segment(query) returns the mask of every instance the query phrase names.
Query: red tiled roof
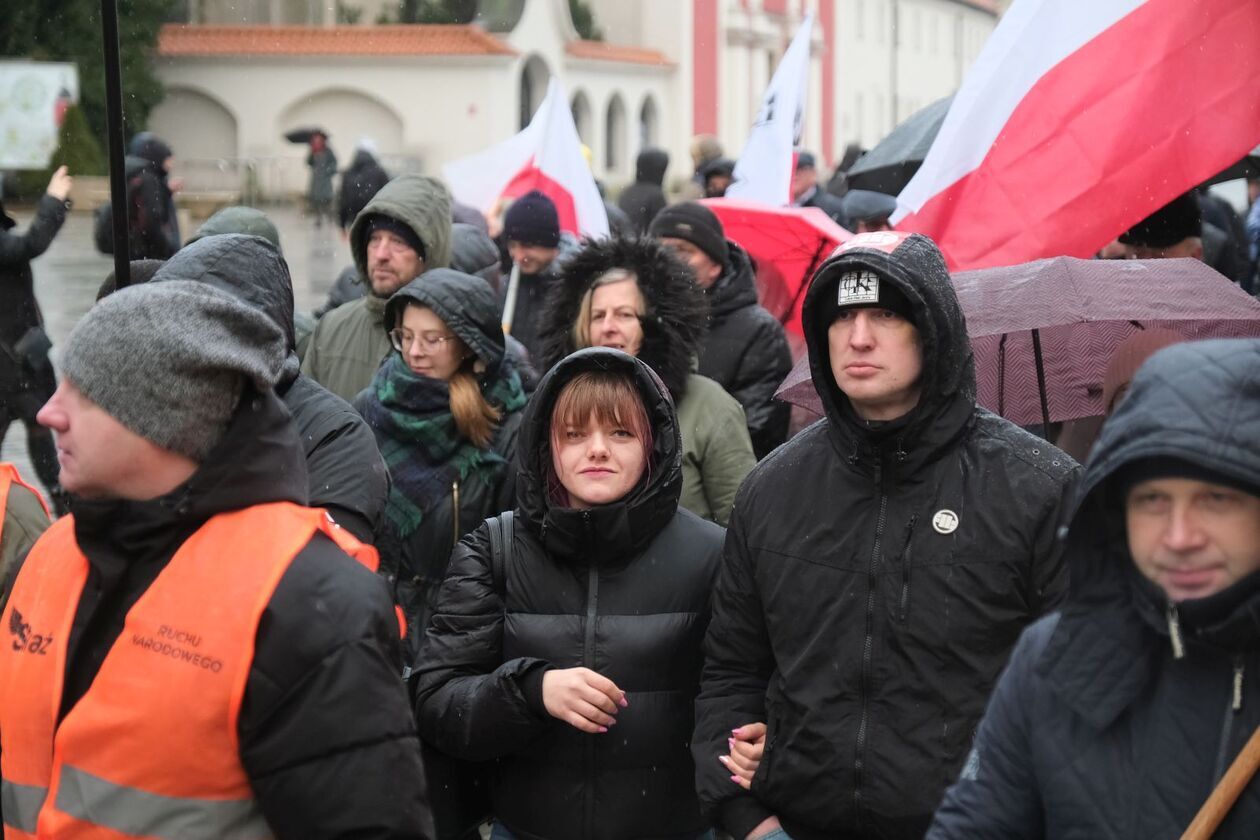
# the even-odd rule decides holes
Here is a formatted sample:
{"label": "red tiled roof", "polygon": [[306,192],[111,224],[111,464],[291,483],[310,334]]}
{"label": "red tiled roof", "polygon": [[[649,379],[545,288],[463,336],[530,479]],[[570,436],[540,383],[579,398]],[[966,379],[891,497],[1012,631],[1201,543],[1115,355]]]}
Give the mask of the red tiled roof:
{"label": "red tiled roof", "polygon": [[655,50],[611,44],[602,41],[578,40],[566,44],[566,53],[575,58],[657,65],[670,65],[673,63],[662,53]]}
{"label": "red tiled roof", "polygon": [[357,56],[475,55],[515,55],[515,51],[479,27],[470,25],[395,25],[322,27],[312,26],[236,26],[167,24],[162,27],[158,40],[158,54],[163,57],[204,56],[350,55]]}

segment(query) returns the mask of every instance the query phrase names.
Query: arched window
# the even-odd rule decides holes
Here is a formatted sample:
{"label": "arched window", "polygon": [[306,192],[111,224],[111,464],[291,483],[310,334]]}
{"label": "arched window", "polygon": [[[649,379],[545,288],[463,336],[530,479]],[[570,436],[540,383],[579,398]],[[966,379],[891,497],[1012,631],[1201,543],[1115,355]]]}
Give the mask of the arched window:
{"label": "arched window", "polygon": [[585,93],[579,90],[574,95],[571,102],[571,111],[578,134],[583,143],[590,147],[592,140],[592,114],[589,100]]}
{"label": "arched window", "polygon": [[642,103],[639,114],[639,138],[640,148],[658,145],[659,131],[659,118],[658,109],[652,95],[647,95]]}
{"label": "arched window", "polygon": [[609,102],[606,109],[605,124],[605,168],[611,172],[622,172],[626,166],[626,116],[625,107],[620,94],[615,94]]}
{"label": "arched window", "polygon": [[545,62],[537,55],[530,57],[525,63],[521,73],[520,86],[520,128],[525,129],[545,97],[550,77],[550,73]]}

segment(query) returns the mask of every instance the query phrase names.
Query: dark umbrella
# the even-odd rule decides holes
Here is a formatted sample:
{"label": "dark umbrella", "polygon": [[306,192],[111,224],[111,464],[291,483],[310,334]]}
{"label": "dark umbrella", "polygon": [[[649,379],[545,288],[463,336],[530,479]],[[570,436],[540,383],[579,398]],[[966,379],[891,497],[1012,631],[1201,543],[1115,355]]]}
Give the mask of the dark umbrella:
{"label": "dark umbrella", "polygon": [[895,128],[891,133],[865,154],[848,170],[847,181],[850,189],[864,189],[895,195],[899,194],[921,166],[938,133],[952,103],[953,95],[933,103],[916,112]]}
{"label": "dark umbrella", "polygon": [[1260,147],[1258,147],[1237,163],[1204,182],[1202,186],[1208,186],[1214,184],[1245,178],[1249,179],[1260,178]]}
{"label": "dark umbrella", "polygon": [[288,142],[298,144],[309,144],[312,138],[317,135],[321,135],[328,139],[328,133],[321,128],[313,127],[304,127],[285,132],[284,137]]}
{"label": "dark umbrella", "polygon": [[[1058,257],[1024,264],[958,273],[953,278],[975,356],[979,404],[1018,424],[1027,426],[1103,415],[1102,388],[1104,372],[1115,348],[1138,329],[1167,328],[1192,339],[1220,337],[1260,337],[1260,303],[1210,267],[1193,259],[1122,261]],[[775,396],[821,414],[821,403],[812,386],[807,358],[800,360]]]}

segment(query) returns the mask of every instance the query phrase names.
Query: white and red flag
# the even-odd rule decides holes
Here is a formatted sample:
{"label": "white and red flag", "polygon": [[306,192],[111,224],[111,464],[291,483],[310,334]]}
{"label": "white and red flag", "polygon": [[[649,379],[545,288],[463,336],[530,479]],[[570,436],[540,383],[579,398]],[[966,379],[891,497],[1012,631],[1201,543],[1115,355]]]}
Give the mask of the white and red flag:
{"label": "white and red flag", "polygon": [[807,93],[810,68],[810,42],[812,30],[812,15],[807,15],[782,58],[765,93],[752,130],[734,169],[734,180],[726,192],[727,197],[778,206],[791,204],[791,180],[795,162],[794,150],[800,140],[805,112],[808,102]]}
{"label": "white and red flag", "polygon": [[1158,208],[1242,158],[1260,142],[1260,0],[1016,0],[989,39],[963,84],[922,167],[899,196],[895,227],[933,236],[955,270],[1007,265],[1058,255],[1085,257]]}
{"label": "white and red flag", "polygon": [[609,230],[606,211],[591,172],[581,151],[581,143],[563,87],[553,76],[546,97],[526,128],[507,140],[477,154],[451,162],[443,168],[443,175],[455,198],[488,213],[501,198],[515,198],[532,190],[540,190],[556,204],[561,229],[579,236],[607,237]]}

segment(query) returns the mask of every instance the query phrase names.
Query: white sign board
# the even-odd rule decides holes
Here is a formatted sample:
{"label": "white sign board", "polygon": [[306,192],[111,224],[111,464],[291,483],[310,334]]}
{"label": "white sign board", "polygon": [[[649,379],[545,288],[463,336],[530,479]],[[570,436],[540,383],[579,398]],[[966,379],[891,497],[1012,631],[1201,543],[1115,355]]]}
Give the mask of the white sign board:
{"label": "white sign board", "polygon": [[58,143],[58,130],[67,107],[79,100],[79,83],[76,64],[70,63],[15,61],[0,61],[0,169],[42,169],[47,167]]}

